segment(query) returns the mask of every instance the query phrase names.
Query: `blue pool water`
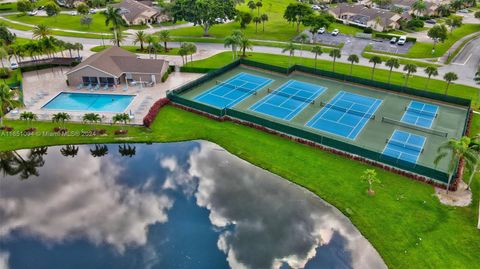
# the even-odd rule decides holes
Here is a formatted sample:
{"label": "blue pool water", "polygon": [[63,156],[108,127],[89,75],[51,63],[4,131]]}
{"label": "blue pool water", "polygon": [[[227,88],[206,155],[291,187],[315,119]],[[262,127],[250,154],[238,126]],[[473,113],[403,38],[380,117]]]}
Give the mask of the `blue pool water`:
{"label": "blue pool water", "polygon": [[103,112],[113,112],[115,113],[124,112],[135,97],[134,95],[99,94],[91,93],[80,93],[62,92],[42,107],[43,109],[58,110],[80,111]]}

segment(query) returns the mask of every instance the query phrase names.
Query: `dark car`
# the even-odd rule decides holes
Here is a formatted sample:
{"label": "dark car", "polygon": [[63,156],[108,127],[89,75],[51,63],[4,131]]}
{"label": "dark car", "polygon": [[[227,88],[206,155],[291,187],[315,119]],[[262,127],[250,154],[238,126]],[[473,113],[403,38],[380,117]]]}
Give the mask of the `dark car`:
{"label": "dark car", "polygon": [[425,21],[426,23],[431,24],[436,24],[436,20],[432,19],[429,19]]}

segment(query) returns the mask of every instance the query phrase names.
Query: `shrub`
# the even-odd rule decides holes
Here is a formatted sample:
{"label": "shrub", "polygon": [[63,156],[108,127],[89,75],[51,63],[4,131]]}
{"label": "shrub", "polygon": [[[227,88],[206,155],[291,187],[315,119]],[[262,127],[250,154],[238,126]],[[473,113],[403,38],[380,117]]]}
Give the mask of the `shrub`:
{"label": "shrub", "polygon": [[373,33],[373,29],[370,27],[368,27],[364,29],[363,32],[369,34]]}
{"label": "shrub", "polygon": [[421,19],[417,18],[415,18],[413,19],[408,21],[407,24],[407,28],[412,29],[420,28],[424,27],[424,23]]}
{"label": "shrub", "polygon": [[8,68],[0,68],[0,78],[5,79],[9,77],[9,72]]}
{"label": "shrub", "polygon": [[128,130],[115,130],[114,134],[117,135],[123,135],[128,134]]}
{"label": "shrub", "polygon": [[150,127],[159,111],[162,107],[169,103],[171,101],[167,98],[164,98],[160,99],[154,103],[147,114],[144,118],[143,121],[143,125],[148,128]]}

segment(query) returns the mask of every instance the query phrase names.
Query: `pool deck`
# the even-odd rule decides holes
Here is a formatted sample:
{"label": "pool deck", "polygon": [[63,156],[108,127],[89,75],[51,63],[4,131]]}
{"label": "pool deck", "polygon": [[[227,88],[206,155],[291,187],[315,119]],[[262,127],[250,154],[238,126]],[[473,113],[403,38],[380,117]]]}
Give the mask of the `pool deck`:
{"label": "pool deck", "polygon": [[[132,102],[127,108],[125,114],[131,111],[134,116],[130,124],[142,124],[143,118],[155,101],[166,96],[166,92],[188,82],[196,79],[204,74],[173,72],[165,83],[159,83],[152,87],[147,87],[129,86],[127,91],[123,90],[125,85],[119,85],[116,89],[107,91],[101,90],[91,92],[90,90],[77,90],[76,87],[68,87],[66,84],[66,78],[65,73],[70,70],[67,68],[56,68],[52,69],[47,69],[23,73],[23,86],[24,100],[26,104],[25,108],[19,109],[19,113],[8,113],[5,118],[18,119],[20,113],[24,111],[30,111],[38,115],[39,120],[51,120],[53,114],[59,112],[59,110],[52,110],[42,109],[42,107],[61,92],[91,93],[106,94],[115,94],[136,95]],[[63,111],[71,114],[72,121],[81,122],[84,114],[93,111]],[[100,112],[95,112],[101,115],[104,123],[110,123],[112,116],[118,113]]]}

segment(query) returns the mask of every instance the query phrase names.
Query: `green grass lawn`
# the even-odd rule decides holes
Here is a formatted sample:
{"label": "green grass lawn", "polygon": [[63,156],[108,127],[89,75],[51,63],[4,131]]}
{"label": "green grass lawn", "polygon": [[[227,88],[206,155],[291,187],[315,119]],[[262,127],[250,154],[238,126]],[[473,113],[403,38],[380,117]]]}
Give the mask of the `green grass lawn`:
{"label": "green grass lawn", "polygon": [[32,16],[6,15],[5,17],[11,20],[34,25],[44,24],[52,28],[80,31],[89,32],[100,32],[107,33],[111,32],[109,27],[105,26],[105,19],[103,15],[99,13],[92,15],[92,23],[89,27],[80,24],[80,20],[81,16],[74,16],[66,14],[60,14],[56,16],[51,17],[41,16]]}
{"label": "green grass lawn", "polygon": [[[290,60],[288,56],[252,52],[248,54],[248,59],[278,66],[287,67],[291,64],[296,63],[307,66],[314,66],[315,59],[295,57]],[[446,86],[446,82],[439,80],[431,79],[427,89],[424,88],[428,79],[418,76],[411,76],[408,82],[408,86],[417,89],[440,93],[444,94]],[[223,52],[206,59],[192,62],[187,65],[191,67],[214,68],[219,68],[232,61],[231,53],[227,52]],[[448,94],[454,96],[471,99],[475,107],[479,105],[480,100],[478,100],[479,88],[458,84],[452,84],[449,89]],[[353,74],[359,77],[370,78],[371,74],[371,67],[358,65],[353,65]],[[391,84],[403,85],[405,80],[402,73],[393,71],[391,79]],[[336,73],[350,74],[350,64],[337,62],[335,68]],[[389,72],[386,70],[376,69],[374,79],[380,81],[387,82]],[[318,60],[317,68],[331,71],[333,66],[332,61],[322,60]],[[418,68],[418,73],[423,72],[423,68]]]}
{"label": "green grass lawn", "polygon": [[[221,38],[228,36],[235,30],[242,30],[248,38],[263,40],[288,41],[292,39],[297,35],[296,28],[287,22],[283,17],[284,11],[288,4],[297,2],[294,0],[262,0],[263,6],[259,14],[265,13],[269,16],[269,21],[265,23],[265,32],[262,31],[262,25],[258,24],[258,32],[255,31],[255,24],[251,23],[244,29],[240,29],[240,22],[233,22],[214,26],[210,29],[209,34],[214,37]],[[172,30],[171,33],[173,36],[194,37],[200,37],[203,35],[203,31],[200,25]],[[333,23],[329,28],[330,31],[337,27],[342,33],[351,34],[362,31],[361,29],[337,23]],[[239,10],[250,12],[247,6],[247,1],[238,7]],[[258,15],[256,9],[254,12],[254,16]],[[301,30],[305,29],[301,26]]]}
{"label": "green grass lawn", "polygon": [[[139,53],[148,54],[147,46],[145,43],[144,51],[142,51],[140,50],[140,46],[120,46],[124,49],[131,52],[135,53]],[[157,54],[162,55],[178,55],[179,48],[169,48],[168,52],[162,51],[157,52]],[[99,52],[104,50],[110,47],[112,47],[111,45],[108,45],[104,46],[96,46],[91,48],[90,50],[94,52]]]}
{"label": "green grass lawn", "polygon": [[[18,136],[12,137],[0,136],[0,150],[7,150],[45,145],[118,142],[165,142],[201,139],[216,143],[245,160],[279,175],[310,190],[348,216],[365,237],[373,244],[390,268],[471,268],[476,264],[480,264],[480,233],[476,228],[479,184],[477,180],[473,186],[474,200],[473,205],[463,208],[457,208],[441,205],[433,194],[433,188],[429,185],[413,181],[401,176],[377,169],[381,184],[374,186],[377,194],[373,197],[366,194],[367,185],[360,180],[359,175],[370,166],[253,129],[229,122],[219,122],[169,106],[161,110],[150,130],[142,127],[129,127],[129,134],[122,138],[109,135],[101,137],[42,137],[38,136],[26,137]],[[41,131],[49,131],[55,126],[52,122],[33,123]],[[18,130],[27,128],[26,123],[17,121],[6,121]],[[69,130],[91,129],[91,127],[79,124],[68,124]],[[474,134],[479,130],[480,117],[475,116],[473,127]],[[106,126],[110,134],[116,127]]]}
{"label": "green grass lawn", "polygon": [[[86,38],[90,38],[101,39],[102,35],[101,34],[81,33],[75,33],[62,31],[58,30],[55,30],[51,32],[53,35],[62,36],[68,36]],[[0,18],[0,24],[4,24],[10,28],[25,31],[30,31],[34,28],[29,26],[28,26],[10,22],[9,21],[1,20],[1,16]],[[103,34],[103,38],[109,39],[113,36],[110,34]]]}
{"label": "green grass lawn", "polygon": [[[403,65],[408,64],[414,64],[418,66],[419,67],[435,66],[439,67],[442,66],[434,63],[426,63],[426,62],[410,60],[406,59],[398,58],[399,62]],[[363,52],[362,55],[364,57],[369,59],[374,56],[381,56],[379,57],[383,60],[381,61],[385,61],[388,59],[392,57],[390,56],[384,56],[371,53],[367,52]]]}
{"label": "green grass lawn", "polygon": [[[435,53],[432,54],[433,43],[429,42],[416,42],[410,49],[406,55],[398,54],[399,56],[413,58],[429,58],[440,57],[447,52],[448,49],[457,41],[463,37],[472,33],[480,31],[480,24],[465,24],[460,27],[454,30],[448,34],[448,38],[445,42],[436,44]],[[384,54],[388,54],[390,53],[378,52]]]}

